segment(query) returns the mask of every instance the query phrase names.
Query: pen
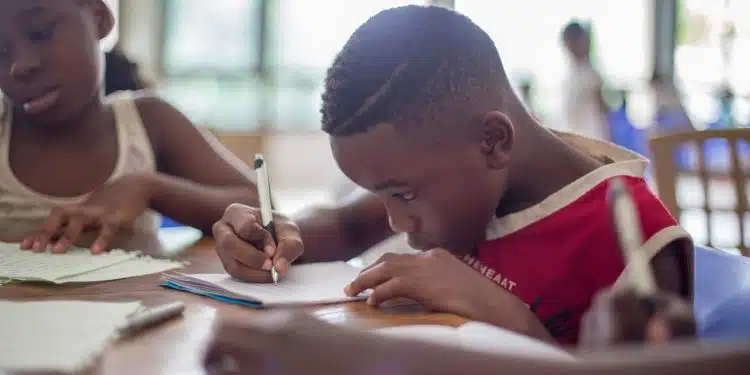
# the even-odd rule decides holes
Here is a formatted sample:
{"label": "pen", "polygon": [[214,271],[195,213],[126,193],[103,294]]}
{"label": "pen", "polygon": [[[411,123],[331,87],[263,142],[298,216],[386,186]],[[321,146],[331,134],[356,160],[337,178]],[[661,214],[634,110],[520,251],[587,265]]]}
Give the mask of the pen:
{"label": "pen", "polygon": [[181,315],[185,308],[184,303],[180,302],[171,303],[162,305],[142,311],[129,318],[128,321],[124,327],[120,329],[120,333],[124,336],[137,334],[148,328],[167,321]]}
{"label": "pen", "polygon": [[656,292],[656,285],[649,262],[642,249],[643,242],[642,237],[642,229],[636,207],[632,197],[621,179],[617,178],[610,182],[608,201],[620,247],[626,262],[626,267],[630,269],[629,275],[637,293],[642,296],[653,296]]}
{"label": "pen", "polygon": [[[275,244],[278,244],[273,217],[271,201],[270,183],[268,177],[267,168],[262,154],[256,154],[255,157],[254,167],[256,172],[261,214],[261,219],[263,228],[270,233]],[[271,272],[272,279],[274,284],[277,285],[279,276],[274,264],[272,265]]]}

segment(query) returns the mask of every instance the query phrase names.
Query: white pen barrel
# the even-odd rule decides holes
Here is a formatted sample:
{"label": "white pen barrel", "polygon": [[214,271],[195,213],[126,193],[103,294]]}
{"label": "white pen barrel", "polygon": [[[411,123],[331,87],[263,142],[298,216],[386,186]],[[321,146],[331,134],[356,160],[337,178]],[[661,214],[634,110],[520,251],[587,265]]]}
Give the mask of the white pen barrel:
{"label": "white pen barrel", "polygon": [[255,167],[258,193],[260,204],[262,226],[266,227],[272,222],[272,206],[270,196],[270,187],[265,160],[261,154],[255,154]]}

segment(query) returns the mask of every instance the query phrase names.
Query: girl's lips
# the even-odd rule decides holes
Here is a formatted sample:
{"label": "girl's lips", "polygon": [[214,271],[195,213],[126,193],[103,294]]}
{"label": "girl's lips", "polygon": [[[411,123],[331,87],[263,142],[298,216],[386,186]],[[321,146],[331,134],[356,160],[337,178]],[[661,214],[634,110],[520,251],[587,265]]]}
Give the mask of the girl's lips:
{"label": "girl's lips", "polygon": [[49,109],[54,106],[57,102],[60,96],[59,90],[55,89],[43,94],[24,103],[23,106],[24,111],[28,114],[38,114],[43,112]]}

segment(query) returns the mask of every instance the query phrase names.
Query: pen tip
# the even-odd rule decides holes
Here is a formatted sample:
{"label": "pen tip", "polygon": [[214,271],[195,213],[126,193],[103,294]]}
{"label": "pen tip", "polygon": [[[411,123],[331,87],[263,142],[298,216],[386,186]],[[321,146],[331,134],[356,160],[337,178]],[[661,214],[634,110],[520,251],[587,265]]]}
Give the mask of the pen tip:
{"label": "pen tip", "polygon": [[264,160],[261,154],[256,154],[254,164],[254,169],[258,169],[262,167],[264,163]]}

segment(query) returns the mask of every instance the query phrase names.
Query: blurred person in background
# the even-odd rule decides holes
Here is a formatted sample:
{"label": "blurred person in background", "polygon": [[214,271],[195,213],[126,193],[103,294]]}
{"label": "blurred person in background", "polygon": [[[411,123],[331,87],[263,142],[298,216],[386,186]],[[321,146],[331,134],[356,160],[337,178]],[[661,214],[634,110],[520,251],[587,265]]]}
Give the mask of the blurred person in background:
{"label": "blurred person in background", "polygon": [[151,88],[152,84],[144,78],[141,73],[138,64],[132,60],[123,52],[119,46],[115,46],[111,51],[105,52],[104,81],[104,94],[108,95],[115,92],[122,91],[136,91]]}
{"label": "blurred person in background", "polygon": [[657,135],[680,131],[689,131],[696,130],[682,103],[677,90],[672,79],[654,71],[649,83],[652,97],[650,98],[654,105],[653,118],[655,126],[651,130],[652,135]]}
{"label": "blurred person in background", "polygon": [[592,138],[603,140],[610,140],[610,136],[606,116],[609,110],[602,94],[602,79],[592,64],[590,56],[590,48],[591,42],[589,30],[580,23],[572,21],[563,28],[562,37],[565,48],[570,58],[570,66],[568,74],[564,81],[563,104],[563,117],[570,131]]}

